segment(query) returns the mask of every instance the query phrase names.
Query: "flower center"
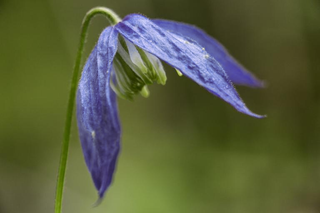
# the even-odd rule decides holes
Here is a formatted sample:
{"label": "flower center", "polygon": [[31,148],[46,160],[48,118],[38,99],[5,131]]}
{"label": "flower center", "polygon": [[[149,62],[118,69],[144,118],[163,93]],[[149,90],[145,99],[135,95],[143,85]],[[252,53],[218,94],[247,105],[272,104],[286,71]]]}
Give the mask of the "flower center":
{"label": "flower center", "polygon": [[166,75],[160,60],[156,57],[145,51],[136,46],[124,38],[119,34],[118,50],[116,54],[114,59],[113,66],[114,71],[112,73],[111,88],[116,92],[119,97],[126,99],[132,100],[134,95],[139,93],[146,98],[149,94],[147,86],[155,82],[164,85],[166,82]]}

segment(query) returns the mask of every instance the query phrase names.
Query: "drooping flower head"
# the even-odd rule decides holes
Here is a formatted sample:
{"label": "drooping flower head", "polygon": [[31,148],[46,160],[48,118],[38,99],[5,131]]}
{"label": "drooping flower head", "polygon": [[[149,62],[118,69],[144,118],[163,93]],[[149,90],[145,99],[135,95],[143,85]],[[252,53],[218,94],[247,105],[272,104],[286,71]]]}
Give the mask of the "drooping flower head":
{"label": "drooping flower head", "polygon": [[103,31],[96,45],[92,51],[85,65],[79,84],[77,96],[77,116],[80,139],[86,163],[100,198],[104,196],[105,192],[111,183],[120,147],[121,131],[117,107],[117,96],[127,99],[132,99],[135,94],[139,93],[145,96],[148,95],[147,85],[154,83],[165,84],[166,80],[166,75],[160,60],[165,62],[216,96],[227,102],[240,112],[258,118],[264,117],[251,112],[245,105],[234,88],[232,83],[254,87],[259,87],[263,84],[240,65],[232,58],[221,44],[201,30],[191,25],[165,20],[151,20],[141,15],[131,13],[116,25],[108,27]]}

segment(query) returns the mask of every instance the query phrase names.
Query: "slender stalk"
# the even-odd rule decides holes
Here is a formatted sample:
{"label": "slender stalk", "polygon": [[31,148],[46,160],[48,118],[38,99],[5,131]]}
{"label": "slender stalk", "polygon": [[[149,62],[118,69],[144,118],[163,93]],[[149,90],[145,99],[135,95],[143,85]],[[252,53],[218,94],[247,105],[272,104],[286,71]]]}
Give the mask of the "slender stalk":
{"label": "slender stalk", "polygon": [[80,71],[83,52],[85,42],[89,25],[92,18],[97,15],[104,15],[109,21],[113,26],[122,20],[111,10],[107,8],[101,7],[97,7],[90,10],[86,15],[83,20],[77,54],[75,63],[73,73],[69,95],[67,110],[66,115],[65,126],[63,140],[61,150],[59,167],[58,174],[56,189],[55,204],[55,213],[62,213],[62,203],[64,184],[68,154],[69,145],[71,128],[75,98],[79,75]]}

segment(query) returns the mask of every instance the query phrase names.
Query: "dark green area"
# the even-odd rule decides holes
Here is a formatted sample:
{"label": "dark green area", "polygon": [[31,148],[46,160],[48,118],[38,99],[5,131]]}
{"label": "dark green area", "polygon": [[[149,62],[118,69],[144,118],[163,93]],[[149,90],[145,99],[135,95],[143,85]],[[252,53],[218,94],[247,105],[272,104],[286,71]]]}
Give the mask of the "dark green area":
{"label": "dark green area", "polygon": [[[149,88],[152,95],[147,99],[137,96],[134,102],[118,99],[123,130],[122,148],[114,181],[103,203],[97,208],[90,207],[97,199],[96,192],[86,169],[79,144],[75,122],[71,139],[64,204],[64,212],[157,213],[285,213],[320,212],[320,59],[320,2],[315,0],[274,0],[266,1],[244,0],[111,0],[107,1],[57,0],[0,0],[0,202],[0,213],[32,213],[53,212],[55,187],[66,106],[72,70],[76,52],[82,19],[88,10],[96,6],[107,6],[123,17],[130,13],[141,13],[151,18],[161,18],[185,22],[199,26],[221,42],[242,64],[266,82],[268,86],[264,89],[236,88],[252,112],[269,115],[266,119],[258,120],[239,113],[230,106],[212,95],[185,77],[178,77],[174,69],[166,65],[168,80],[166,86],[154,85]],[[103,17],[95,18],[90,28],[85,54],[86,58],[102,30],[108,23]]]}

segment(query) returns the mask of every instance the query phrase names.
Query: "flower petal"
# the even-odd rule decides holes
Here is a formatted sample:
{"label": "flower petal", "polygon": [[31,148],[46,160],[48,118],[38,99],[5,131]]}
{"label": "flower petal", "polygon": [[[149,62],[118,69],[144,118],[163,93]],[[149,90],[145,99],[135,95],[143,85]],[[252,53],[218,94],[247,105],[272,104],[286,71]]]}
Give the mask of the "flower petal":
{"label": "flower petal", "polygon": [[117,38],[118,34],[113,27],[107,27],[102,33],[96,46],[91,53],[82,73],[78,88],[77,97],[77,117],[79,133],[81,143],[85,160],[92,177],[94,183],[99,193],[99,197],[102,198],[112,179],[117,157],[120,147],[120,136],[121,132],[118,115],[117,106],[116,95],[110,88],[110,74],[112,70],[112,61],[117,50]]}
{"label": "flower petal", "polygon": [[249,86],[254,87],[263,87],[263,82],[257,79],[254,75],[249,72],[235,60],[221,44],[202,30],[194,26],[188,24],[165,20],[155,19],[157,20],[152,20],[153,22],[162,28],[171,32],[171,33],[175,33],[184,37],[188,37],[198,43],[200,46],[205,48],[209,55],[216,59],[221,65],[224,69],[228,76],[231,81],[236,84]]}
{"label": "flower petal", "polygon": [[163,29],[142,15],[132,14],[126,17],[123,21],[118,23],[115,27],[125,38],[146,51],[156,56],[174,67],[203,87],[213,94],[221,98],[232,105],[239,111],[257,118],[261,118],[262,116],[252,113],[245,105],[234,88],[220,64],[213,58],[201,47],[187,38],[171,33]]}

